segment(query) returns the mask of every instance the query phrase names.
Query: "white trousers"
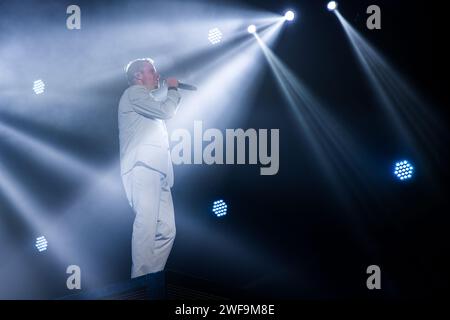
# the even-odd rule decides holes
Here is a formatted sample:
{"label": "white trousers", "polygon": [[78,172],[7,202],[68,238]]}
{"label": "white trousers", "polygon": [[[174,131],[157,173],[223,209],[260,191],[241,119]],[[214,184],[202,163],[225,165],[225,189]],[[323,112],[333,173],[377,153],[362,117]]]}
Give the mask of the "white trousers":
{"label": "white trousers", "polygon": [[131,278],[133,278],[163,270],[172,248],[176,233],[174,211],[171,192],[166,176],[159,172],[143,165],[137,165],[130,171],[121,177],[122,179],[129,203],[133,210],[135,215],[132,237],[132,263]]}

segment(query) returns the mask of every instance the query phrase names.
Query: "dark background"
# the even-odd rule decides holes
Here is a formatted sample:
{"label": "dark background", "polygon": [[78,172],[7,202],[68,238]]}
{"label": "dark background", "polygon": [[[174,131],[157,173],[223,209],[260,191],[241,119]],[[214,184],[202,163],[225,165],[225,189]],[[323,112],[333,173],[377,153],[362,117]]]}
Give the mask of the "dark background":
{"label": "dark background", "polygon": [[[341,192],[346,193],[345,207],[325,177],[302,137],[272,74],[266,64],[260,76],[256,97],[248,107],[250,116],[226,125],[231,128],[280,128],[280,172],[274,176],[260,176],[258,166],[204,166],[175,167],[175,183],[173,194],[177,223],[177,237],[167,266],[170,270],[246,290],[256,297],[317,299],[330,298],[428,298],[442,294],[448,287],[448,269],[443,265],[448,254],[447,228],[448,224],[448,135],[440,135],[442,149],[433,150],[440,156],[438,161],[431,161],[423,148],[424,156],[412,181],[402,185],[391,176],[391,167],[398,159],[412,154],[389,127],[386,116],[379,107],[338,20],[325,9],[326,1],[240,1],[229,3],[280,12],[292,7],[301,17],[282,32],[273,50],[313,91],[329,108],[330,112],[365,149],[361,156],[371,174],[361,173],[369,188],[365,190],[348,170],[343,170],[344,185],[352,185],[354,189],[342,187]],[[65,243],[78,253],[72,261],[57,262],[48,254],[38,254],[33,248],[35,236],[24,219],[14,213],[14,206],[0,193],[2,245],[6,248],[0,252],[0,298],[56,298],[69,293],[65,288],[65,265],[78,263],[93,288],[128,280],[131,263],[130,242],[132,215],[125,198],[91,200],[89,210],[58,222],[70,229],[75,240]],[[384,54],[425,100],[430,111],[446,126],[445,113],[448,99],[445,84],[439,79],[445,74],[439,57],[444,39],[436,35],[443,21],[437,13],[443,10],[436,4],[414,1],[339,1],[340,11],[359,32]],[[104,121],[86,126],[85,134],[95,136],[98,129],[109,138],[101,140],[80,138],[77,131],[73,134],[39,126],[27,119],[12,116],[3,110],[14,107],[14,98],[0,98],[0,108],[2,120],[26,132],[56,143],[63,150],[71,150],[99,168],[117,158],[119,150],[116,105],[125,85],[123,78],[116,77],[112,81],[92,86],[92,92],[104,94],[104,104],[94,113]],[[82,182],[51,175],[29,158],[25,150],[20,150],[1,138],[2,170],[8,170],[49,208],[48,217],[57,219],[59,210],[85,187]],[[0,17],[17,15],[16,24],[2,25],[0,40],[8,35],[8,30],[23,28],[19,17],[32,14],[34,1],[10,7],[6,1],[0,5]],[[86,26],[98,15],[105,17],[108,10],[121,11],[122,1],[79,1],[83,14],[91,9],[93,14],[86,14]],[[37,29],[58,20],[52,9],[68,7],[69,2],[61,1],[38,12],[33,18]],[[366,267],[373,264],[380,265],[382,273],[382,291],[369,291],[366,287]],[[370,31],[365,26],[367,5],[378,4],[382,10],[382,30]],[[211,212],[211,203],[221,197],[229,206],[229,214],[219,221]],[[120,184],[118,166],[116,183]]]}

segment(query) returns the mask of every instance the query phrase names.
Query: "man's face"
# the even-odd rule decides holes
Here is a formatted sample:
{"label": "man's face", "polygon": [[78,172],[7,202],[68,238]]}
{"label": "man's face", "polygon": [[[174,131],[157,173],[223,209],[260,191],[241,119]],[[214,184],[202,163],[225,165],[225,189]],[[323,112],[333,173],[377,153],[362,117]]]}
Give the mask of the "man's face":
{"label": "man's face", "polygon": [[144,86],[151,90],[159,88],[159,82],[160,76],[157,72],[155,68],[151,63],[147,62],[145,62],[142,71],[137,74],[137,78],[141,81]]}

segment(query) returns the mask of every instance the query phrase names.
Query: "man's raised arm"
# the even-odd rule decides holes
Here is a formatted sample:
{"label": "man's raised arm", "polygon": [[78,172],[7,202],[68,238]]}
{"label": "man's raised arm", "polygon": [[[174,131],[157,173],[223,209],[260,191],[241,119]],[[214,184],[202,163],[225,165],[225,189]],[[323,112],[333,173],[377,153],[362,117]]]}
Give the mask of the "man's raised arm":
{"label": "man's raised arm", "polygon": [[143,116],[149,118],[168,119],[174,116],[176,112],[178,104],[179,104],[181,97],[177,90],[172,88],[169,88],[166,99],[163,101],[157,101],[151,96],[146,88],[141,86],[134,86],[129,89],[128,95],[134,111]]}

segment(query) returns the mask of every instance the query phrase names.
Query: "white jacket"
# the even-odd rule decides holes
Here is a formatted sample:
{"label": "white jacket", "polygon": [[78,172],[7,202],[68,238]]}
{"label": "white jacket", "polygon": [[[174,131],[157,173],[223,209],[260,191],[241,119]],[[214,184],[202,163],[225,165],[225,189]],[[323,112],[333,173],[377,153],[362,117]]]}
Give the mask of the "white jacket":
{"label": "white jacket", "polygon": [[169,142],[167,130],[164,120],[171,118],[175,115],[181,97],[177,90],[169,89],[165,101],[157,101],[146,87],[141,85],[132,85],[124,91],[119,103],[118,116],[120,147],[121,173],[123,175],[130,171],[138,162],[160,172],[167,176],[171,188],[173,185],[173,169],[170,155]]}

